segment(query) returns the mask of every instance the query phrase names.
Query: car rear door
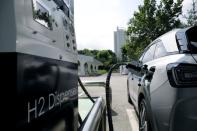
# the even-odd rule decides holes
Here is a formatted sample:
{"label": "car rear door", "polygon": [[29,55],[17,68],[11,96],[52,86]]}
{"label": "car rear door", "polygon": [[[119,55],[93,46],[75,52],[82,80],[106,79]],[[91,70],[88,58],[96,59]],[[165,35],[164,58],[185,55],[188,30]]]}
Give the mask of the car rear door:
{"label": "car rear door", "polygon": [[[129,88],[128,89],[130,97],[131,98],[133,102],[135,102],[134,95],[135,95],[134,92],[134,81],[135,83],[134,78],[135,74],[136,76],[136,72],[137,71],[133,70],[129,72],[128,77],[128,86]],[[138,64],[137,61],[132,61],[130,62],[134,65],[137,65]],[[142,55],[143,57],[143,54]]]}
{"label": "car rear door", "polygon": [[[138,93],[139,85],[140,87],[142,76],[145,75],[141,73],[143,72],[135,72],[133,75],[133,98],[136,105],[137,105]],[[152,60],[153,60],[155,50],[156,44],[152,43],[154,44],[152,44],[148,47],[146,48],[143,54],[143,56],[140,60],[139,58],[139,65],[143,64]]]}
{"label": "car rear door", "polygon": [[[144,81],[142,79],[141,83],[142,85],[142,81],[143,82],[146,82],[144,83],[143,84],[147,83],[146,84],[150,84],[148,91],[150,95],[152,89],[153,90],[154,90],[159,86],[165,81],[167,80],[165,73],[166,75],[166,65],[169,63],[167,62],[170,57],[170,54],[172,53],[167,52],[166,48],[164,46],[162,41],[160,40],[156,40],[154,44],[156,45],[154,53],[154,56],[152,60],[148,61],[147,62],[143,60],[143,64],[147,65],[147,68],[150,70],[154,70],[154,72],[149,80],[147,79],[149,81]],[[169,56],[165,58],[164,58],[165,56]],[[147,86],[149,85],[145,85]]]}

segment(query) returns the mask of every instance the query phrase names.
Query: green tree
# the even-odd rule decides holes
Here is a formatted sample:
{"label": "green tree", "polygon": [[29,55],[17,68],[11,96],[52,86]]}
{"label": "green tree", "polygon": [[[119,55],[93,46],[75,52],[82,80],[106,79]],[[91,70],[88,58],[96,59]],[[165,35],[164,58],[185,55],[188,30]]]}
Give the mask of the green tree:
{"label": "green tree", "polygon": [[175,28],[177,28],[181,26],[181,22],[179,18],[179,17],[182,13],[182,4],[183,0],[177,0],[176,4],[174,1],[175,0],[161,0],[160,3],[157,8],[156,13],[156,23],[155,28],[156,26],[156,30],[155,34],[156,38],[161,35],[162,35],[167,32]]}
{"label": "green tree", "polygon": [[85,49],[83,50],[79,50],[78,53],[84,55],[92,56],[92,54],[90,50],[89,49]]}
{"label": "green tree", "polygon": [[122,49],[123,53],[127,53],[125,54],[130,58],[134,59],[138,58],[139,55],[148,44],[159,36],[175,28],[180,27],[181,23],[178,17],[182,12],[182,4],[183,0],[177,0],[177,2],[174,2],[174,0],[161,0],[159,4],[157,6],[156,1],[157,0],[144,0],[144,4],[138,7],[138,11],[134,12],[133,16],[130,20],[128,24],[127,35],[128,35],[128,39],[127,43]]}
{"label": "green tree", "polygon": [[117,62],[117,58],[115,54],[115,53],[110,50],[104,50],[98,51],[100,50],[93,50],[86,49],[82,50],[79,50],[78,52],[79,54],[91,56],[100,61],[104,64],[103,65],[101,68],[107,70],[114,64]]}
{"label": "green tree", "polygon": [[189,14],[184,16],[186,18],[187,22],[186,26],[196,26],[197,24],[197,0],[193,0],[192,3],[192,8],[186,12]]}
{"label": "green tree", "polygon": [[143,50],[144,49],[140,46],[135,46],[138,44],[130,43],[129,42],[123,46],[122,49],[122,55],[123,55],[125,59],[124,58],[125,63],[126,61],[130,61],[130,59],[137,59],[139,55]]}
{"label": "green tree", "polygon": [[122,52],[122,60],[123,62],[127,62],[128,61],[127,50],[127,46],[126,45],[128,44],[122,46],[124,47],[121,48]]}
{"label": "green tree", "polygon": [[115,53],[114,53],[110,50],[102,50],[98,52],[96,58],[97,59],[103,63],[103,69],[104,69],[108,70],[111,66],[117,62],[116,59],[117,59]]}

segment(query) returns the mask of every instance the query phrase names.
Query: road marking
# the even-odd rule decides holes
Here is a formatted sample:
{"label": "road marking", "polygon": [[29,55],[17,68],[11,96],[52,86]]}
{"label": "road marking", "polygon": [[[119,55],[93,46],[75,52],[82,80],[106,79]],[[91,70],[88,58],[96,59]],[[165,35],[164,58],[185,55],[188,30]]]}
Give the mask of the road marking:
{"label": "road marking", "polygon": [[135,110],[133,109],[126,109],[126,110],[129,120],[132,130],[133,131],[139,131],[139,126],[138,121],[136,117]]}
{"label": "road marking", "polygon": [[83,92],[79,94],[78,97],[82,96],[84,93]]}

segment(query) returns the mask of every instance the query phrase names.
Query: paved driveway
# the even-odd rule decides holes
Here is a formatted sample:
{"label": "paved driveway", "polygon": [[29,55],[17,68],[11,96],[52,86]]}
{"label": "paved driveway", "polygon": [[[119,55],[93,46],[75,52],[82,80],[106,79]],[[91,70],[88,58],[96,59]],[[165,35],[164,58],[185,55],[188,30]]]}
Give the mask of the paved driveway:
{"label": "paved driveway", "polygon": [[[126,84],[127,76],[125,75],[119,75],[118,73],[114,73],[116,74],[113,74],[111,79],[112,97],[112,102],[113,116],[114,130],[117,131],[139,131],[138,126],[137,117],[133,108],[127,101],[127,91]],[[105,99],[105,91],[104,87],[99,87],[93,86],[95,87],[87,87],[87,89],[93,97],[99,96],[103,96]],[[106,77],[106,75],[102,75],[104,76],[94,77],[83,77],[80,79],[87,81],[105,81]],[[80,87],[79,90],[79,96],[83,97],[85,96]]]}

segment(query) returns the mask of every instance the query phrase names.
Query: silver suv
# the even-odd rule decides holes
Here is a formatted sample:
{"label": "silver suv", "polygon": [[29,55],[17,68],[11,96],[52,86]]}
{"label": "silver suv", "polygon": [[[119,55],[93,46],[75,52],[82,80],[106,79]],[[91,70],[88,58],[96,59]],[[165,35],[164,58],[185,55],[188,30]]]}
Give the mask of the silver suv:
{"label": "silver suv", "polygon": [[184,29],[176,29],[169,32],[165,34],[158,38],[149,45],[144,51],[138,61],[134,61],[126,67],[129,69],[129,73],[127,82],[128,94],[128,101],[133,104],[139,117],[139,125],[140,131],[197,131],[197,26]]}

